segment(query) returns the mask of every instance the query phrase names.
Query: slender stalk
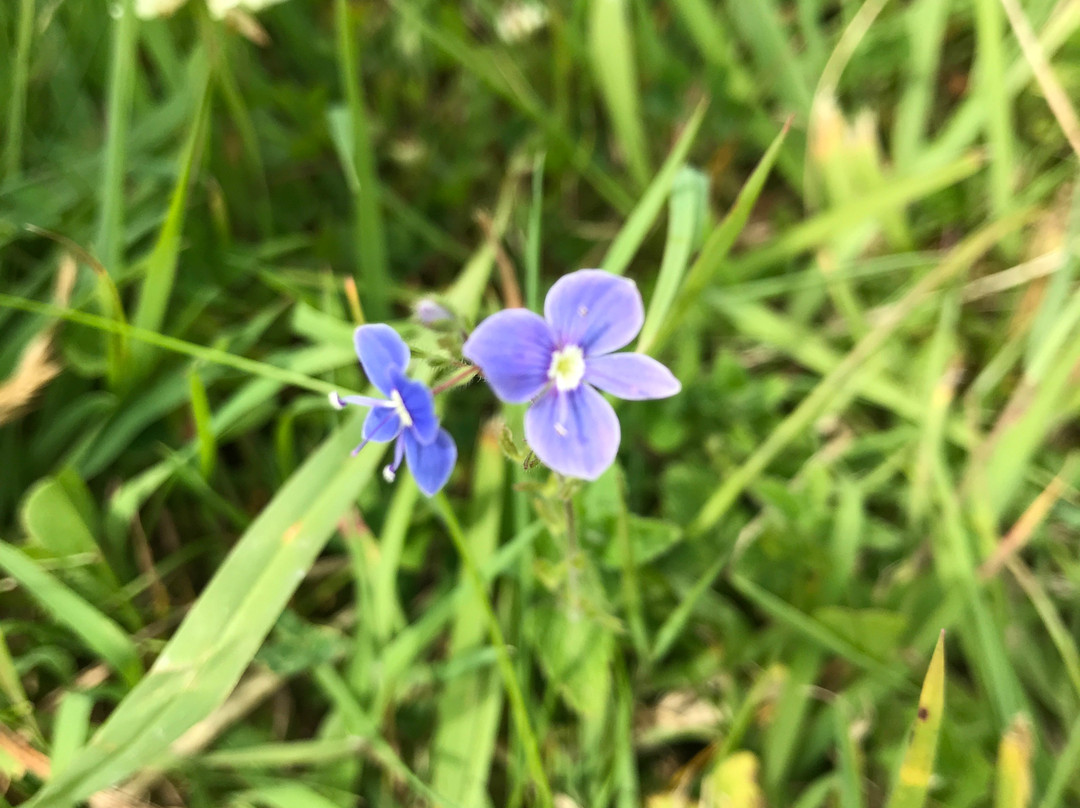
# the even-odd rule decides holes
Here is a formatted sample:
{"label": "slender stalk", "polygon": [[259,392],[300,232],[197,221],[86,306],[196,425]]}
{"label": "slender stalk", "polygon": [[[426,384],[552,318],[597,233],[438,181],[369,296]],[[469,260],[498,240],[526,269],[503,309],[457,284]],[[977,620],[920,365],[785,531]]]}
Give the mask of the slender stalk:
{"label": "slender stalk", "polygon": [[580,553],[572,495],[564,493],[563,498],[568,551],[567,555],[568,573],[568,592],[571,618],[576,618],[580,616],[580,594],[581,590],[578,563]]}
{"label": "slender stalk", "polygon": [[475,366],[471,366],[460,372],[446,381],[432,388],[432,394],[437,395],[455,387],[462,382],[479,373],[479,368]]}
{"label": "slender stalk", "polygon": [[538,740],[530,720],[523,693],[517,678],[498,619],[480,573],[459,523],[445,495],[440,493],[434,501],[437,511],[454,543],[466,573],[473,585],[487,617],[489,632],[516,728],[524,749],[528,768],[538,792],[540,805],[550,808],[553,804],[553,795],[543,766]]}

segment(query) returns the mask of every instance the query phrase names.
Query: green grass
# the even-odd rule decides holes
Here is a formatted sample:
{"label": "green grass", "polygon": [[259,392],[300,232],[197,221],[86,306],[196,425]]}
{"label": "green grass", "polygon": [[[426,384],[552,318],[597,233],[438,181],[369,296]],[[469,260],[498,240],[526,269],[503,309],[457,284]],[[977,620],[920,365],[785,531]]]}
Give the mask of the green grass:
{"label": "green grass", "polygon": [[[282,2],[252,17],[270,38],[260,46],[192,0],[169,19],[137,20],[93,3],[19,1],[0,5],[0,537],[0,804],[66,808],[121,787],[146,804],[193,806],[798,806],[804,808],[1067,806],[1080,803],[1080,454],[1080,316],[1078,164],[997,2],[813,0],[608,0],[548,5],[543,27],[519,42],[499,38],[500,2]],[[559,275],[593,265],[637,280],[647,319],[635,348],[665,361],[684,384],[672,400],[618,404],[623,440],[617,465],[595,482],[576,486],[524,462],[522,406],[501,408],[480,382],[440,394],[438,408],[461,453],[446,492],[427,501],[405,472],[384,482],[385,444],[351,457],[364,416],[330,409],[326,393],[365,391],[350,339],[357,321],[389,321],[412,345],[418,377],[436,383],[452,376],[458,336],[421,329],[409,306],[432,296],[472,326],[516,292],[535,311]],[[1024,9],[1068,98],[1080,97],[1080,3],[1031,0]]]}

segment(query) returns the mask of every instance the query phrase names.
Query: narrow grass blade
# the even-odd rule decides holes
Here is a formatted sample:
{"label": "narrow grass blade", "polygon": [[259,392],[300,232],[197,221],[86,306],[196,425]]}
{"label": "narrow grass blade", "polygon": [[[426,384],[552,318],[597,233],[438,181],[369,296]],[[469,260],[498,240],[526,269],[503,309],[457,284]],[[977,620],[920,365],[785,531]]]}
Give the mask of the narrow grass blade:
{"label": "narrow grass blade", "polygon": [[289,783],[277,785],[270,785],[243,792],[238,796],[246,803],[265,806],[271,808],[343,808],[343,804],[328,798],[308,786],[297,783]]}
{"label": "narrow grass blade", "polygon": [[1039,808],[1058,808],[1063,804],[1063,798],[1070,785],[1075,782],[1076,775],[1080,770],[1080,718],[1077,718],[1072,725],[1065,746],[1058,756],[1051,775],[1042,798],[1039,804]]}
{"label": "narrow grass blade", "polygon": [[893,127],[892,152],[895,163],[901,171],[907,170],[924,142],[931,119],[932,106],[938,83],[938,73],[951,0],[917,0],[904,10],[906,31],[910,45],[906,85],[897,108]]}
{"label": "narrow grass blade", "polygon": [[[763,751],[765,787],[774,792],[781,790],[790,777],[793,762],[798,752],[812,704],[807,694],[819,679],[825,655],[821,648],[812,643],[800,644],[792,649],[784,663],[764,672],[755,683],[753,690],[740,708],[739,717],[758,707],[759,699],[775,699],[775,716],[765,731]],[[748,723],[751,715],[745,715]]]}
{"label": "narrow grass blade", "polygon": [[968,477],[977,484],[976,493],[987,514],[996,519],[1013,503],[1023,481],[1030,460],[1066,416],[1065,404],[1073,394],[1074,388],[1070,381],[1076,364],[1080,359],[1080,291],[1076,291],[1032,360],[1021,383],[1015,390],[985,442],[974,450]]}
{"label": "narrow grass blade", "polygon": [[911,687],[907,677],[897,669],[869,655],[825,625],[788,604],[739,573],[733,573],[728,577],[734,588],[769,616],[792,629],[810,641],[824,649],[843,657],[853,664],[877,676],[883,681],[905,689]]}
{"label": "narrow grass blade", "polygon": [[[105,270],[99,280],[99,294],[105,312],[118,308],[113,278],[120,273],[123,254],[125,167],[129,157],[128,130],[134,91],[138,21],[134,12],[135,0],[120,0],[118,17],[113,22],[112,52],[107,94],[106,137],[96,249]],[[111,386],[118,387],[123,376],[123,366],[126,359],[126,345],[121,334],[107,341],[107,373]]]}
{"label": "narrow grass blade", "polygon": [[122,253],[124,221],[124,183],[129,123],[135,79],[135,72],[138,61],[135,57],[138,23],[134,10],[135,0],[120,0],[118,6],[119,14],[114,18],[106,118],[106,140],[97,246],[98,255],[108,272],[115,275],[118,271]]}
{"label": "narrow grass blade", "polygon": [[36,739],[43,740],[41,730],[37,723],[34,713],[34,705],[28,698],[9,648],[2,624],[0,622],[0,692],[6,699],[8,704],[7,708],[15,720],[12,725],[22,722],[30,729]]}
{"label": "narrow grass blade", "polygon": [[1003,735],[998,750],[994,808],[1029,808],[1033,794],[1032,763],[1034,741],[1030,721],[1023,715],[1018,715]]}
{"label": "narrow grass blade", "polygon": [[199,766],[228,769],[275,769],[292,766],[314,765],[343,758],[354,757],[360,753],[366,744],[366,738],[350,735],[345,737],[263,744],[215,751],[199,756],[197,762]]}
{"label": "narrow grass blade", "polygon": [[21,164],[29,73],[30,54],[33,38],[33,27],[35,15],[35,0],[20,0],[18,8],[18,23],[13,64],[8,63],[11,71],[8,100],[7,131],[4,144],[2,177],[6,182],[14,179],[19,173]]}
{"label": "narrow grass blade", "polygon": [[528,309],[539,312],[539,283],[541,259],[541,241],[543,217],[543,187],[546,156],[543,152],[534,157],[533,166],[531,200],[528,219],[524,268],[525,280],[525,302]]}
{"label": "narrow grass blade", "polygon": [[677,330],[675,324],[681,321],[689,310],[700,302],[700,296],[710,284],[726,259],[738,236],[742,232],[772,170],[790,129],[790,120],[780,131],[740,191],[732,207],[724,218],[707,236],[702,250],[688,272],[685,284],[670,312],[670,316],[654,342],[659,346]]}
{"label": "narrow grass blade", "polygon": [[[1076,249],[1065,249],[1059,259],[1060,265],[1048,280],[1043,298],[1036,313],[1029,332],[1025,352],[1025,366],[1030,367],[1036,354],[1043,350],[1047,335],[1053,331],[1069,298],[1069,290],[1073,281],[1080,269],[1080,256]],[[1076,183],[1073,193],[1066,237],[1067,242],[1080,243],[1080,183]]]}
{"label": "narrow grass blade", "polygon": [[0,294],[0,305],[54,317],[128,338],[143,341],[151,345],[227,367],[252,375],[281,382],[326,395],[336,390],[346,392],[339,386],[297,372],[187,341],[131,326],[87,312],[63,308],[37,301]]}
{"label": "narrow grass blade", "polygon": [[865,221],[888,214],[970,177],[982,167],[983,160],[980,154],[972,154],[943,167],[898,179],[852,202],[824,212],[789,229],[771,242],[768,246],[753,250],[730,262],[726,277],[740,281],[754,277],[764,269],[825,244],[839,232],[852,229]]}
{"label": "narrow grass blade", "polygon": [[833,716],[835,728],[838,764],[839,804],[840,808],[863,808],[864,804],[862,784],[864,777],[863,756],[854,736],[852,709],[843,695],[834,704]]}
{"label": "narrow grass blade", "polygon": [[937,748],[945,707],[945,633],[942,631],[930,662],[923,684],[916,716],[904,750],[896,781],[886,808],[920,808],[924,805],[934,769]]}
{"label": "narrow grass blade", "polygon": [[806,115],[810,107],[812,93],[808,78],[812,73],[804,67],[803,63],[786,31],[782,20],[780,4],[772,0],[760,0],[756,2],[745,2],[741,0],[727,0],[726,4],[735,27],[740,31],[758,66],[759,73],[773,78],[776,93],[788,111]]}
{"label": "narrow grass blade", "polygon": [[589,46],[593,70],[622,151],[635,181],[642,187],[646,184],[651,173],[640,102],[632,31],[630,25],[626,0],[589,0]]}
{"label": "narrow grass blade", "polygon": [[205,386],[197,370],[192,369],[188,374],[192,420],[195,424],[199,453],[200,470],[204,478],[209,479],[213,473],[217,456],[217,447],[212,422],[212,414]]}
{"label": "narrow grass blade", "polygon": [[1016,177],[1014,130],[1012,108],[1005,81],[1005,59],[1003,43],[1005,28],[1003,11],[999,0],[974,0],[977,44],[976,77],[978,94],[988,117],[987,126],[990,160],[988,180],[990,208],[995,218],[1000,217],[1013,206],[1013,190]]}
{"label": "narrow grass blade", "polygon": [[[345,725],[351,733],[365,737],[369,745],[371,755],[387,773],[406,785],[434,806],[449,808],[460,808],[460,804],[438,794],[411,771],[386,741],[381,738],[372,718],[360,706],[354,694],[334,668],[324,665],[315,670],[315,679],[339,712]],[[286,801],[280,802],[281,808],[293,808],[293,803]]]}
{"label": "narrow grass blade", "polygon": [[619,275],[624,273],[646,237],[669,194],[677,173],[684,163],[702,122],[707,105],[707,101],[701,101],[685,124],[681,135],[656,176],[645,191],[604,255],[600,265],[609,272]]}
{"label": "narrow grass blade", "polygon": [[[431,785],[435,791],[462,805],[479,805],[484,801],[495,752],[498,726],[502,707],[502,694],[498,680],[486,670],[453,679],[447,684],[437,703],[437,722],[432,751]],[[507,466],[499,444],[500,422],[489,422],[480,432],[473,477],[473,515],[465,536],[479,567],[485,566],[494,554],[500,530],[504,498],[503,491]],[[459,606],[450,635],[448,655],[451,659],[480,649],[485,642],[484,609],[480,596],[475,594]]]}
{"label": "narrow grass blade", "polygon": [[471,549],[457,519],[444,494],[440,494],[435,500],[438,513],[451,537],[481,607],[488,629],[490,640],[496,651],[498,664],[515,726],[524,749],[528,770],[541,805],[550,808],[555,803],[541,755],[539,743],[508,649],[497,615],[488,595],[480,569],[474,561]]}
{"label": "narrow grass blade", "polygon": [[385,319],[389,312],[390,277],[386,251],[386,238],[380,203],[380,193],[367,111],[360,79],[360,62],[356,47],[355,26],[356,22],[347,0],[335,0],[335,23],[337,31],[337,59],[348,110],[351,137],[352,173],[355,177],[354,202],[356,215],[357,279],[360,290],[366,297],[363,308],[374,322]]}
{"label": "narrow grass blade", "polygon": [[1080,157],[1080,119],[1066,91],[1043,53],[1029,20],[1017,0],[1000,0],[1025,57],[1030,64],[1033,72],[1043,94],[1062,131],[1076,154]]}
{"label": "narrow grass blade", "polygon": [[54,721],[52,742],[50,748],[51,773],[55,774],[63,770],[70,761],[76,751],[85,741],[89,733],[91,714],[94,702],[88,694],[70,690],[63,696]]}
{"label": "narrow grass blade", "polygon": [[958,495],[943,457],[939,454],[934,465],[934,478],[940,514],[931,532],[935,564],[942,583],[947,591],[958,591],[964,600],[968,619],[959,626],[959,635],[968,647],[968,655],[990,697],[990,701],[1001,724],[1026,707],[1026,696],[1006,651],[1001,631],[987,602],[987,597],[978,585],[976,563],[970,533],[966,523]]}
{"label": "narrow grass blade", "polygon": [[707,214],[708,181],[704,174],[685,166],[677,176],[672,186],[669,207],[669,219],[666,245],[656,283],[635,351],[648,353],[673,304],[687,269],[692,251],[696,244]]}
{"label": "narrow grass blade", "polygon": [[[199,88],[195,96],[195,113],[181,157],[177,177],[164,221],[153,249],[146,262],[144,275],[131,325],[150,331],[161,331],[174,284],[190,190],[196,164],[205,144],[210,103],[210,82],[209,69],[204,60],[195,82]],[[148,373],[152,366],[150,346],[141,342],[131,346],[127,376],[129,384]]]}
{"label": "narrow grass blade", "polygon": [[44,569],[34,560],[12,545],[0,541],[0,564],[53,619],[64,625],[120,674],[128,685],[134,685],[142,675],[142,666],[136,646],[122,628]]}
{"label": "narrow grass blade", "polygon": [[[272,235],[273,217],[266,169],[257,131],[228,55],[228,38],[234,33],[227,27],[202,18],[200,26],[207,51],[211,58],[213,78],[230,115],[243,144],[243,156],[250,165],[250,172],[257,186],[254,203],[258,223],[263,237],[268,238]],[[220,230],[228,233],[227,225]]]}

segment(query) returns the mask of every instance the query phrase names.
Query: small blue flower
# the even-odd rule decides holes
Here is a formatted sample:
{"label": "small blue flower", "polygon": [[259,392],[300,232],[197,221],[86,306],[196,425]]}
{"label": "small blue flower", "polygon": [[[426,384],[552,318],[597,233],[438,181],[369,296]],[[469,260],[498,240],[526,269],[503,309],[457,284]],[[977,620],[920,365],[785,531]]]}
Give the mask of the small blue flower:
{"label": "small blue flower", "polygon": [[497,396],[508,403],[533,402],[525,415],[525,437],[530,447],[546,466],[564,475],[594,480],[614,462],[620,441],[620,425],[612,407],[594,387],[626,400],[665,398],[680,392],[681,384],[666,367],[650,357],[634,353],[612,353],[628,344],[641,329],[645,315],[641,296],[634,282],[597,269],[575,271],[556,282],[546,297],[543,317],[521,308],[499,311],[482,322],[462,347],[465,356],[479,367]]}
{"label": "small blue flower", "polygon": [[420,490],[427,496],[433,496],[445,485],[456,461],[457,451],[452,438],[445,429],[441,429],[435,412],[432,392],[423,382],[409,379],[405,374],[410,357],[409,348],[395,331],[385,324],[359,326],[354,333],[354,343],[359,360],[368,379],[387,398],[383,399],[364,396],[340,396],[335,392],[330,395],[330,403],[339,410],[348,405],[371,407],[363,426],[363,442],[353,450],[354,457],[369,441],[384,442],[396,440],[393,462],[384,469],[384,477],[392,482],[403,459],[407,458],[409,466]]}

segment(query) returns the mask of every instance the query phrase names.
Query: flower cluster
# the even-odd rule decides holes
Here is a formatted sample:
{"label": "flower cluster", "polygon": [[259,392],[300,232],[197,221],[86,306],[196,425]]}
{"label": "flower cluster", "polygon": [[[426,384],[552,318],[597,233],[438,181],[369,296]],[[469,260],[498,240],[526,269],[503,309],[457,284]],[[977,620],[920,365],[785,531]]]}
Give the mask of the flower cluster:
{"label": "flower cluster", "polygon": [[[619,351],[639,333],[645,316],[641,296],[634,282],[600,270],[580,270],[557,280],[546,297],[543,317],[524,309],[507,309],[484,319],[464,343],[462,354],[478,368],[497,397],[508,403],[532,402],[525,415],[525,439],[539,460],[561,475],[594,480],[614,462],[621,438],[619,419],[598,389],[619,398],[634,400],[664,398],[678,393],[682,385],[664,365],[645,355]],[[331,395],[331,402],[339,408],[350,404],[371,407],[363,428],[364,442],[354,450],[354,455],[369,441],[396,441],[395,458],[384,474],[392,480],[404,456],[421,490],[430,497],[446,483],[456,459],[456,448],[449,434],[438,425],[431,389],[405,375],[410,351],[398,335],[386,325],[367,325],[355,330],[356,351],[367,377],[386,398]]]}

